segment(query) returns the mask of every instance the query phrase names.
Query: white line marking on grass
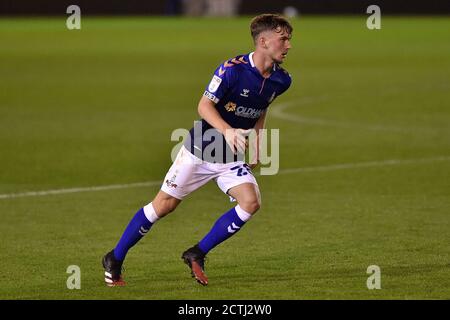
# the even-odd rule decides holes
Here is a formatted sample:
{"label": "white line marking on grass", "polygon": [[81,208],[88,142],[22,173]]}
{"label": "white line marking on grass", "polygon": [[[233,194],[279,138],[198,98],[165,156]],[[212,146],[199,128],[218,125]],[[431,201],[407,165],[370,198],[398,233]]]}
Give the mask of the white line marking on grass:
{"label": "white line marking on grass", "polygon": [[310,97],[301,98],[296,101],[292,101],[284,103],[277,104],[270,109],[270,115],[280,119],[302,124],[315,125],[334,127],[349,129],[358,129],[374,131],[380,131],[402,133],[436,133],[436,130],[428,128],[409,128],[388,126],[378,125],[374,125],[346,122],[337,121],[318,118],[305,117],[285,112],[286,109],[295,105],[299,105],[324,100],[326,100],[326,96],[320,96],[316,98]]}
{"label": "white line marking on grass", "polygon": [[[450,156],[438,156],[440,157],[408,159],[396,159],[376,161],[337,164],[322,166],[306,167],[281,169],[278,174],[287,174],[311,172],[333,171],[337,170],[363,168],[388,166],[414,164],[423,164],[441,161],[450,161]],[[87,192],[102,191],[124,189],[144,187],[152,187],[161,185],[162,181],[150,181],[146,182],[141,182],[126,184],[120,184],[100,186],[63,189],[40,191],[35,191],[19,193],[5,194],[0,194],[0,199],[7,199],[27,197],[43,196]]]}
{"label": "white line marking on grass", "polygon": [[120,184],[99,186],[87,187],[72,188],[64,189],[60,189],[41,191],[33,191],[20,193],[6,194],[0,194],[0,199],[6,199],[24,197],[45,196],[50,195],[54,195],[85,192],[101,191],[112,190],[133,188],[144,187],[149,187],[161,185],[162,181],[149,181],[147,182],[141,182],[126,184]]}
{"label": "white line marking on grass", "polygon": [[435,162],[442,161],[450,161],[450,156],[442,156],[438,157],[428,158],[406,159],[394,159],[388,160],[374,161],[355,163],[347,163],[322,166],[311,167],[297,168],[286,169],[280,170],[280,174],[311,172],[332,171],[344,169],[349,169],[366,168],[373,167],[392,166],[397,165],[418,164],[422,164]]}

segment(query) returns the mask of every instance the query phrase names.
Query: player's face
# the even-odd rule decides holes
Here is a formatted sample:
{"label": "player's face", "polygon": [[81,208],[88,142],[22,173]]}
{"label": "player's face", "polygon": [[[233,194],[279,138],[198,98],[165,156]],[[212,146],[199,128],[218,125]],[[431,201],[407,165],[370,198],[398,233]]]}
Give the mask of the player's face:
{"label": "player's face", "polygon": [[291,37],[291,34],[289,34],[284,30],[280,30],[266,31],[264,37],[264,43],[266,51],[269,56],[274,62],[279,64],[283,63],[283,62],[286,57],[288,52],[291,47],[290,41]]}

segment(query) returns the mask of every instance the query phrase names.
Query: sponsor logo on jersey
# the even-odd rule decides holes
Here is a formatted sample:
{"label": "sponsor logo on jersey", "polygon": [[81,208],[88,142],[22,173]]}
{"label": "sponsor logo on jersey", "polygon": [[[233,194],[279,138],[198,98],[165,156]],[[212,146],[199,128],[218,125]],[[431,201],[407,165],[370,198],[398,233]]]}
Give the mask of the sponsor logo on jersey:
{"label": "sponsor logo on jersey", "polygon": [[215,103],[218,103],[219,101],[219,99],[213,94],[206,90],[204,93],[204,97],[205,96],[209,99]]}
{"label": "sponsor logo on jersey", "polygon": [[208,90],[212,93],[216,92],[220,85],[222,81],[222,80],[219,76],[215,75],[214,75],[209,85]]}
{"label": "sponsor logo on jersey", "polygon": [[238,107],[237,108],[235,113],[238,117],[239,116],[247,118],[259,118],[264,111],[263,109],[257,109],[248,107],[240,106]]}
{"label": "sponsor logo on jersey", "polygon": [[251,90],[247,89],[243,89],[242,94],[241,92],[240,96],[247,97],[248,97],[249,91]]}
{"label": "sponsor logo on jersey", "polygon": [[224,107],[227,112],[234,112],[236,116],[238,116],[248,118],[259,118],[264,111],[263,109],[258,109],[247,107],[241,106],[237,106],[236,103],[232,102],[228,102]]}

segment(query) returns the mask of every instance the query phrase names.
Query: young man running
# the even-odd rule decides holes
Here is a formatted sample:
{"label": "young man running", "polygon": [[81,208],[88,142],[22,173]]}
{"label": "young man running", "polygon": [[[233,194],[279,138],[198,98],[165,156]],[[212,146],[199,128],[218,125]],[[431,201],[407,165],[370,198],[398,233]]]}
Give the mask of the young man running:
{"label": "young man running", "polygon": [[264,128],[267,109],[272,101],[288,89],[291,83],[290,75],[281,66],[291,46],[290,41],[293,29],[289,22],[282,16],[274,14],[263,14],[254,18],[250,24],[251,33],[255,46],[254,52],[227,60],[217,68],[198,105],[201,122],[193,128],[164,179],[161,189],[152,202],[140,209],[131,220],[115,248],[105,255],[102,261],[105,272],[105,281],[108,286],[120,286],[125,284],[122,275],[122,265],[128,250],[144,236],[156,222],[174,210],[185,197],[213,179],[222,191],[236,200],[237,205],[223,214],[216,222],[208,233],[196,244],[184,252],[181,257],[191,270],[191,274],[201,285],[208,285],[208,280],[204,270],[204,261],[206,254],[219,244],[238,232],[243,226],[258,210],[261,204],[258,185],[251,171],[257,161],[249,166],[242,160],[248,146],[246,137],[253,128],[257,134]]}

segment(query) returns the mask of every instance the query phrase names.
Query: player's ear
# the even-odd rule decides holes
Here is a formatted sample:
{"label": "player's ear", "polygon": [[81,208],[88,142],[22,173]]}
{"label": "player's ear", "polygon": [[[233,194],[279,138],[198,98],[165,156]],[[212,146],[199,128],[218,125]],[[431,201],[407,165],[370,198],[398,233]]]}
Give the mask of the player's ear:
{"label": "player's ear", "polygon": [[266,49],[267,49],[267,38],[264,36],[262,35],[258,37],[258,45],[263,48]]}

